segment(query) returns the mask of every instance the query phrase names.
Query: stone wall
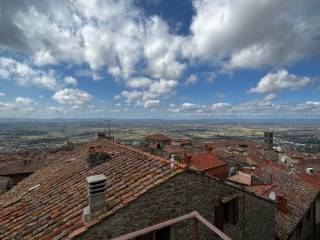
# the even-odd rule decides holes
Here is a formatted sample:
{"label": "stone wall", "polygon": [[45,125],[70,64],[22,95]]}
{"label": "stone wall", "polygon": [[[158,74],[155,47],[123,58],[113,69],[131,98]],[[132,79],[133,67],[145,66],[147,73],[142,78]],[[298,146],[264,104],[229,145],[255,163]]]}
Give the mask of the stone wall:
{"label": "stone wall", "polygon": [[[240,239],[253,240],[257,239],[262,240],[271,240],[275,239],[275,204],[244,191],[237,187],[226,184],[205,174],[192,171],[187,171],[173,177],[173,178],[150,190],[131,203],[108,218],[105,221],[94,226],[76,239],[110,239],[128,233],[189,213],[193,211],[197,211],[213,225],[215,221],[215,207],[219,204],[223,197],[230,196],[237,194],[239,203],[238,212],[238,222],[236,225],[224,226],[225,233],[235,240]],[[192,220],[177,224],[176,228],[178,232],[178,240],[184,240],[192,239]],[[206,227],[199,223],[199,240],[203,240],[218,239]]]}

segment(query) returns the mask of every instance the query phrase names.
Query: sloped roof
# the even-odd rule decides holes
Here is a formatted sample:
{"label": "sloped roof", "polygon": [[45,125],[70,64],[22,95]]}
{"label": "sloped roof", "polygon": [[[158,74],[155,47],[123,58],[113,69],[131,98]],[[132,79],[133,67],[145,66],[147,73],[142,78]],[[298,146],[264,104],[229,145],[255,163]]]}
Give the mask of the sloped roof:
{"label": "sloped roof", "polygon": [[213,168],[225,165],[227,165],[227,163],[219,159],[215,154],[211,153],[201,152],[202,153],[197,153],[191,154],[191,166],[201,171],[204,171]]}
{"label": "sloped roof", "polygon": [[145,137],[146,140],[150,140],[163,141],[171,140],[170,137],[169,137],[165,135],[160,133],[156,133],[156,134],[149,135]]}
{"label": "sloped roof", "polygon": [[315,187],[315,188],[320,190],[320,175],[319,173],[310,175],[301,172],[296,174],[304,181],[310,184]]}
{"label": "sloped roof", "polygon": [[269,195],[271,191],[275,191],[276,187],[276,184],[264,184],[262,185],[246,186],[246,189],[251,192],[253,192],[260,196],[265,198],[269,198]]}
{"label": "sloped roof", "polygon": [[[271,189],[277,194],[283,194],[287,200],[289,212],[286,214],[278,210],[276,212],[276,235],[280,240],[288,239],[289,237],[309,208],[311,204],[315,199],[319,191],[306,182],[305,182],[296,174],[288,171],[285,165],[278,163],[270,161],[265,161],[258,166],[254,172],[255,175],[260,178],[263,179],[270,184],[274,184],[274,187]],[[267,196],[261,195],[260,196],[267,198]]]}
{"label": "sloped roof", "polygon": [[183,147],[182,149],[181,146],[167,145],[166,145],[163,150],[167,153],[170,154],[176,153],[176,154],[181,153],[185,152],[184,151]]}
{"label": "sloped roof", "polygon": [[243,185],[251,185],[251,174],[248,174],[244,172],[240,171],[238,171],[237,174],[234,175],[227,178],[226,180],[237,183]]}
{"label": "sloped roof", "polygon": [[[184,170],[185,165],[179,163],[176,168],[170,168],[170,161],[141,151],[130,147],[117,144],[104,139],[100,139],[81,148],[77,148],[71,152],[59,157],[55,163],[39,170],[16,186],[8,192],[0,196],[0,239],[37,239],[41,238],[51,239],[56,236],[63,238],[67,237],[74,232],[85,231],[89,226],[94,224],[123,207],[153,187],[165,181]],[[108,204],[108,211],[103,215],[84,226],[82,219],[83,210],[87,204],[87,191],[85,178],[89,175],[105,174],[107,181],[106,201]],[[93,144],[98,144],[112,157],[108,161],[99,165],[92,167],[88,167],[86,161],[88,154],[88,146]]]}

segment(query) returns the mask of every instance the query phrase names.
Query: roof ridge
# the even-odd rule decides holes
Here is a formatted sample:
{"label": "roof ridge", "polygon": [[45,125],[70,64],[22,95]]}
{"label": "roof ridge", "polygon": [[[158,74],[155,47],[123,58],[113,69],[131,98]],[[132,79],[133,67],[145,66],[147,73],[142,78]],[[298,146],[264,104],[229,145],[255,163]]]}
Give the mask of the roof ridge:
{"label": "roof ridge", "polygon": [[[111,141],[107,140],[108,142],[112,144],[120,147],[125,148],[128,150],[138,153],[147,157],[152,158],[156,160],[158,160],[162,162],[170,163],[171,165],[171,161],[165,158],[158,156],[152,154],[141,150],[133,147],[132,146],[124,145]],[[178,163],[177,161],[175,165],[180,168],[183,169],[187,168],[187,165],[179,162]]]}

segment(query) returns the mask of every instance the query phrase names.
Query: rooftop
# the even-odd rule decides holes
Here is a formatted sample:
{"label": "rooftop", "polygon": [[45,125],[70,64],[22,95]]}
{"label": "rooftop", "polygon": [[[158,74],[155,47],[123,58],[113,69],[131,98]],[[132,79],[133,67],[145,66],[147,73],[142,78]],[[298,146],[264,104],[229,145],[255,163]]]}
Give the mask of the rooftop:
{"label": "rooftop", "polygon": [[286,167],[282,164],[269,161],[265,161],[258,166],[254,172],[256,176],[266,181],[267,185],[263,186],[247,187],[248,190],[254,191],[258,195],[267,198],[272,190],[277,195],[283,195],[287,200],[289,212],[286,214],[278,210],[276,213],[276,234],[279,239],[287,239],[291,234],[308,210],[311,204],[315,199],[319,191],[317,190],[308,183],[302,180],[296,173],[288,171]]}
{"label": "rooftop", "polygon": [[238,171],[237,174],[234,175],[227,178],[227,180],[233,182],[243,185],[251,185],[251,174],[248,174],[244,172],[240,171]]}
{"label": "rooftop", "polygon": [[[148,190],[177,174],[184,171],[185,165],[179,164],[174,168],[170,168],[170,161],[141,151],[130,147],[117,144],[100,138],[89,144],[78,148],[64,155],[57,155],[58,159],[53,164],[39,170],[6,193],[0,196],[0,239],[20,239],[43,238],[51,239],[56,236],[63,238],[67,237],[75,231],[85,231],[87,228],[122,208]],[[103,173],[107,178],[108,187],[105,195],[108,207],[107,212],[91,222],[84,224],[82,220],[83,210],[87,205],[86,177]],[[109,160],[97,166],[91,167],[87,166],[88,147],[94,144],[101,145],[103,150],[111,156]]]}
{"label": "rooftop", "polygon": [[310,175],[302,172],[297,173],[297,175],[304,181],[310,184],[315,187],[315,188],[320,190],[320,174],[318,173]]}
{"label": "rooftop", "polygon": [[171,138],[165,135],[160,133],[156,133],[156,134],[149,135],[144,138],[147,140],[151,140],[164,141],[171,140]]}
{"label": "rooftop", "polygon": [[201,171],[203,171],[221,166],[226,165],[227,165],[227,163],[221,160],[213,153],[212,153],[200,152],[202,153],[197,153],[191,154],[191,165],[195,168]]}

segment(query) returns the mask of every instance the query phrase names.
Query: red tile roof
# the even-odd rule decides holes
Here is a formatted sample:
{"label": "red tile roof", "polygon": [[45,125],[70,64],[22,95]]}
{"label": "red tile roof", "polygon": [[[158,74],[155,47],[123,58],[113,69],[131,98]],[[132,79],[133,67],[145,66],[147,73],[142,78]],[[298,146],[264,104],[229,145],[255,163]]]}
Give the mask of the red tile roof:
{"label": "red tile roof", "polygon": [[84,224],[82,220],[83,209],[87,204],[87,191],[85,178],[90,175],[103,174],[107,177],[107,181],[108,187],[105,195],[109,208],[105,214],[98,217],[101,220],[123,207],[153,187],[167,180],[177,174],[184,171],[185,165],[179,163],[176,168],[170,168],[170,161],[141,151],[130,147],[117,144],[103,139],[94,141],[94,143],[102,146],[103,150],[111,156],[110,160],[93,167],[88,167],[86,161],[88,154],[88,148],[91,144],[74,150],[62,156],[60,154],[54,164],[39,170],[16,186],[8,192],[0,196],[0,239],[51,239],[58,235],[63,238],[74,235],[76,231],[85,230],[89,226],[97,222],[97,220]]}
{"label": "red tile roof", "polygon": [[260,196],[265,198],[269,198],[269,195],[271,191],[275,191],[276,187],[276,184],[266,184],[262,185],[258,185],[250,186],[246,186],[246,189],[250,191],[251,192],[253,192]]}
{"label": "red tile roof", "polygon": [[157,134],[147,135],[149,136],[145,137],[145,140],[149,140],[164,141],[171,140],[170,137],[169,137],[165,135],[160,133],[155,133]]}
{"label": "red tile roof", "polygon": [[320,190],[320,175],[319,173],[310,175],[301,172],[296,174],[304,181],[310,184],[316,188]]}
{"label": "red tile roof", "polygon": [[184,151],[184,149],[179,146],[170,145],[166,145],[163,150],[165,150],[163,151],[169,154],[172,154],[177,153],[175,154],[183,153]]}
{"label": "red tile roof", "polygon": [[215,154],[211,153],[210,153],[200,152],[202,153],[197,153],[191,154],[191,166],[201,171],[203,171],[221,166],[226,165],[227,165],[227,163],[219,159]]}
{"label": "red tile roof", "polygon": [[[271,189],[277,194],[284,195],[287,200],[289,212],[286,214],[278,210],[276,212],[276,234],[277,238],[281,240],[288,239],[302,218],[308,210],[310,206],[317,196],[319,191],[317,190],[309,184],[301,180],[301,178],[296,174],[292,172],[289,172],[286,166],[282,164],[270,161],[265,161],[258,166],[254,172],[255,175],[260,178],[265,180],[268,184],[272,184],[275,186]],[[267,198],[269,196],[261,195]]]}

